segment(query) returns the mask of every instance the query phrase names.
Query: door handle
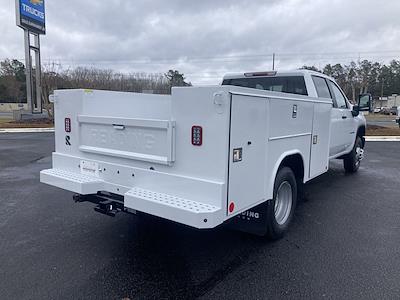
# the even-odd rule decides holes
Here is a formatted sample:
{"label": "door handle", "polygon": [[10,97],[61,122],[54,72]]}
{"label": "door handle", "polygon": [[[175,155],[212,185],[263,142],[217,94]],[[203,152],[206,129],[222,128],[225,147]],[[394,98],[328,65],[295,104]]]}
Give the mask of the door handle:
{"label": "door handle", "polygon": [[343,115],[342,118],[343,119],[347,119],[347,116]]}
{"label": "door handle", "polygon": [[125,128],[125,126],[123,125],[116,124],[112,124],[114,129],[119,130],[124,130]]}

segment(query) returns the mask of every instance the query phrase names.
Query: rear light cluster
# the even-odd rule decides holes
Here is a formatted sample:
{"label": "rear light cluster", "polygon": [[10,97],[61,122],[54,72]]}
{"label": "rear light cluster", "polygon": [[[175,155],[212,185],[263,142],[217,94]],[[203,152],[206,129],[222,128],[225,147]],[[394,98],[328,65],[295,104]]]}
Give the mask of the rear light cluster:
{"label": "rear light cluster", "polygon": [[202,135],[203,131],[201,126],[192,126],[192,145],[196,146],[200,146],[202,145],[203,137]]}
{"label": "rear light cluster", "polygon": [[71,119],[69,118],[65,118],[65,132],[69,133],[70,131],[71,133]]}

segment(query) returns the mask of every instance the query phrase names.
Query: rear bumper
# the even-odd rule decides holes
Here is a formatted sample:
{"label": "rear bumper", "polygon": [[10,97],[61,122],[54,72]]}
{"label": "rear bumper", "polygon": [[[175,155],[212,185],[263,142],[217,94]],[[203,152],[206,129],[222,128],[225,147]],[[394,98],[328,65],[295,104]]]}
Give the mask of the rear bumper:
{"label": "rear bumper", "polygon": [[[122,187],[117,189],[124,198],[124,208],[136,210],[160,217],[197,228],[213,228],[224,222],[226,218],[225,210],[218,206],[171,194],[138,187]],[[69,171],[62,169],[54,168],[40,171],[40,181],[43,183],[84,195],[95,194],[100,191],[115,192],[114,184],[95,176],[91,176]]]}

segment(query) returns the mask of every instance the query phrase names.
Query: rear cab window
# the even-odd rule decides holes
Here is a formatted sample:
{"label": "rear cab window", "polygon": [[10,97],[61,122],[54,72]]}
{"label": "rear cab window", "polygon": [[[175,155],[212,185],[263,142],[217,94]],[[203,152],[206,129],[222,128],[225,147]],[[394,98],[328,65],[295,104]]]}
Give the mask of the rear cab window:
{"label": "rear cab window", "polygon": [[308,94],[304,78],[304,76],[276,76],[272,77],[253,77],[245,78],[225,79],[221,85],[230,85],[251,88],[259,89],[263,90],[279,92],[294,94],[303,95],[308,95]]}

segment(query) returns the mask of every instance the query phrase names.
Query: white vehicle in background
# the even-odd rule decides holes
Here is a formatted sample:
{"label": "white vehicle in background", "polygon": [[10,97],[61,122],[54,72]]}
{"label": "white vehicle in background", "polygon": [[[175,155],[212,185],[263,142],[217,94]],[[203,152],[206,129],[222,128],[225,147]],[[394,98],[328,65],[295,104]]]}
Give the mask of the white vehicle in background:
{"label": "white vehicle in background", "polygon": [[173,88],[172,95],[158,95],[86,90],[60,90],[55,92],[55,149],[52,169],[40,171],[41,182],[77,193],[74,197],[77,202],[88,201],[95,203],[97,211],[109,215],[119,212],[142,212],[198,228],[212,228],[225,223],[238,229],[276,239],[285,233],[292,219],[297,200],[303,184],[328,171],[329,159],[342,158],[347,172],[356,172],[363,157],[365,121],[359,110],[370,110],[371,95],[361,95],[358,106],[352,106],[333,79],[316,72],[301,70],[291,72],[261,72],[226,75],[221,86]]}

